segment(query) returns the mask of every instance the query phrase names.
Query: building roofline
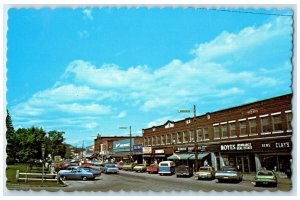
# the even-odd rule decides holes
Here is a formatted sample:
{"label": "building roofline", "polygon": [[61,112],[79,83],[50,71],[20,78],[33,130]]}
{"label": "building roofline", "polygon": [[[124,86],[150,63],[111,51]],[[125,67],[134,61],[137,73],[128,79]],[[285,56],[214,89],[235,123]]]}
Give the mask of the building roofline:
{"label": "building roofline", "polygon": [[[289,93],[285,94],[276,96],[266,99],[259,100],[252,102],[247,103],[238,105],[232,107],[221,109],[216,111],[208,112],[204,114],[196,116],[196,118],[198,118],[206,116],[208,114],[212,114],[225,111],[228,110],[235,109],[241,107],[247,106],[249,105],[258,103],[274,99],[279,98],[286,96],[291,96],[294,94],[292,93]],[[172,121],[170,122],[176,123],[184,121],[189,119],[193,119],[193,117],[189,117],[187,118],[186,118],[176,121],[167,120],[165,123],[157,126],[153,126],[148,128],[141,129],[143,130],[147,130],[151,129],[155,127],[156,128],[164,126],[167,122]]]}

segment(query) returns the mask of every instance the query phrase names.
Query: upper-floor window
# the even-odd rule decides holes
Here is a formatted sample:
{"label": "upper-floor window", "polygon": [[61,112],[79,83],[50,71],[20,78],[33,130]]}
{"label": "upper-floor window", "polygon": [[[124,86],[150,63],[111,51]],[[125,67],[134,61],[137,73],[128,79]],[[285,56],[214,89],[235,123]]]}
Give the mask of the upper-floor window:
{"label": "upper-floor window", "polygon": [[166,144],[170,144],[170,134],[167,134],[166,137]]}
{"label": "upper-floor window", "polygon": [[144,138],[144,146],[147,146],[148,145],[147,140],[148,142],[147,138]]}
{"label": "upper-floor window", "polygon": [[215,125],[217,126],[214,126],[214,139],[220,139],[220,130],[218,129],[220,129],[219,125]]}
{"label": "upper-floor window", "polygon": [[161,145],[164,145],[165,143],[165,135],[162,135],[161,138]]}
{"label": "upper-floor window", "polygon": [[156,142],[155,144],[156,140],[154,135],[152,138],[152,146],[156,145]]}
{"label": "upper-floor window", "polygon": [[244,121],[240,121],[240,137],[243,137],[248,135],[247,132],[246,120],[242,120]]}
{"label": "upper-floor window", "polygon": [[183,134],[183,142],[186,143],[188,142],[188,135],[187,131],[184,131]]}
{"label": "upper-floor window", "polygon": [[182,133],[181,132],[177,132],[177,143],[181,143],[182,141]]}
{"label": "upper-floor window", "polygon": [[202,128],[198,128],[197,131],[197,141],[202,141],[202,134],[203,136],[202,132]]}
{"label": "upper-floor window", "polygon": [[250,135],[257,135],[257,128],[256,117],[254,118],[248,118],[249,125],[249,129]]}
{"label": "upper-floor window", "polygon": [[287,126],[287,130],[292,130],[292,112],[290,111],[286,111]]}
{"label": "upper-floor window", "polygon": [[229,125],[230,133],[230,137],[236,137],[237,136],[236,133],[236,122],[234,121],[232,122],[230,122]]}
{"label": "upper-floor window", "polygon": [[190,142],[194,142],[194,130],[190,130]]}
{"label": "upper-floor window", "polygon": [[204,136],[204,140],[209,140],[209,129],[208,128],[204,128],[203,131]]}
{"label": "upper-floor window", "polygon": [[172,137],[171,142],[172,144],[176,144],[177,142],[177,138],[176,133],[172,133]]}
{"label": "upper-floor window", "polygon": [[222,124],[221,127],[221,138],[227,138],[228,137],[227,124],[226,122],[226,124]]}
{"label": "upper-floor window", "polygon": [[264,133],[270,133],[270,128],[269,119],[268,115],[266,116],[261,116],[261,132]]}
{"label": "upper-floor window", "polygon": [[158,136],[156,136],[156,145],[160,145],[160,137]]}
{"label": "upper-floor window", "polygon": [[281,113],[277,113],[273,115],[272,115],[273,131],[274,132],[279,131],[283,131],[283,126],[281,117]]}

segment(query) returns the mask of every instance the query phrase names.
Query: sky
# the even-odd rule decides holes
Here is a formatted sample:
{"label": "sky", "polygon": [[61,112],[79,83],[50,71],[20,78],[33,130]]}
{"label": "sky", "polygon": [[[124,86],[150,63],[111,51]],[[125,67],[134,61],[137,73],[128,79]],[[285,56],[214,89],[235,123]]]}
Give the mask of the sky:
{"label": "sky", "polygon": [[18,9],[12,8],[8,10],[7,32],[6,73],[7,80],[6,107],[10,112],[15,129],[19,128],[40,127],[47,131],[55,130],[64,131],[66,142],[75,146],[90,145],[97,134],[104,136],[129,136],[129,129],[121,129],[118,127],[131,126],[133,135],[142,136],[142,129],[164,124],[168,120],[179,120],[193,116],[193,113],[177,113],[178,110],[191,109],[196,105],[198,115],[290,93],[292,92],[293,20],[293,10],[285,9],[278,10],[266,9],[236,9],[152,8],[95,8]]}

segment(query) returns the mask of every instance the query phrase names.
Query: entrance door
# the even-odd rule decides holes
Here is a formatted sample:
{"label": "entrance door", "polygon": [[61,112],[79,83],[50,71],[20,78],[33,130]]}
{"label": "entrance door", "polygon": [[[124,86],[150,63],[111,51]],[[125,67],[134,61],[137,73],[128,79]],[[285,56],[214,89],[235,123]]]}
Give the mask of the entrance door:
{"label": "entrance door", "polygon": [[250,165],[249,156],[237,156],[237,166],[239,166],[239,169],[243,172],[249,173],[250,171]]}

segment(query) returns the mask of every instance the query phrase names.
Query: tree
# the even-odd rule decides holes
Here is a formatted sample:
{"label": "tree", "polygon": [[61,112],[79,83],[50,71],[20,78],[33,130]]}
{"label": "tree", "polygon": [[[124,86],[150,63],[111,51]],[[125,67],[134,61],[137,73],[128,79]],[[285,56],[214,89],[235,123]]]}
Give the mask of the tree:
{"label": "tree", "polygon": [[14,164],[16,157],[16,152],[15,148],[16,144],[16,140],[14,128],[12,122],[9,111],[7,109],[6,124],[6,139],[7,143],[6,150],[7,157],[6,162],[8,164]]}
{"label": "tree", "polygon": [[64,137],[63,139],[64,132],[62,132],[54,130],[55,131],[49,131],[46,140],[46,149],[48,154],[51,154],[52,158],[57,155],[59,155],[63,157],[65,157],[65,156],[67,149],[65,145],[64,143],[63,145]]}

